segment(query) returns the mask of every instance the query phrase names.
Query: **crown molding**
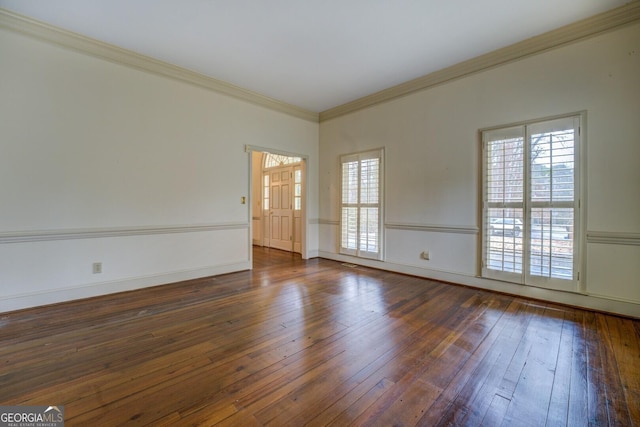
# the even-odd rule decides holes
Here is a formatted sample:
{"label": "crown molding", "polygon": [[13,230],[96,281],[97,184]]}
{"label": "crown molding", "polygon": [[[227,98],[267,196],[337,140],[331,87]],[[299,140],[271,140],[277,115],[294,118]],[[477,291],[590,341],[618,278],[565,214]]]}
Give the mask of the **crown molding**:
{"label": "crown molding", "polygon": [[0,8],[0,27],[45,41],[95,57],[184,82],[198,86],[266,108],[317,123],[319,119],[318,113],[314,112],[289,104],[205,75],[106,43],[85,36]]}
{"label": "crown molding", "polygon": [[640,20],[640,1],[633,0],[628,4],[525,40],[434,72],[383,90],[342,105],[321,112],[319,116],[320,122],[326,121],[360,110],[470,75],[525,58],[578,41],[604,33]]}
{"label": "crown molding", "polygon": [[640,0],[633,0],[628,4],[488,53],[383,90],[342,105],[317,113],[289,104],[205,75],[72,32],[0,8],[0,27],[33,37],[95,57],[192,84],[263,107],[314,122],[322,122],[467,76],[528,57],[636,22],[640,20]]}

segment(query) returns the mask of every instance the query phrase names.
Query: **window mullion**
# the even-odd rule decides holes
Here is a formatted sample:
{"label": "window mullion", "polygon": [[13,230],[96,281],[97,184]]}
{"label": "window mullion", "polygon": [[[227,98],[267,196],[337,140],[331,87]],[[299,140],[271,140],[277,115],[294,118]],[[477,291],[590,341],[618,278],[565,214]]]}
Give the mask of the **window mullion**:
{"label": "window mullion", "polygon": [[529,126],[524,126],[524,148],[523,169],[524,173],[523,186],[523,208],[524,220],[522,237],[523,257],[523,265],[522,280],[525,285],[530,275],[531,261],[531,226],[532,222],[531,183],[532,179],[531,174],[531,160],[532,156],[531,151],[531,135]]}
{"label": "window mullion", "polygon": [[359,256],[361,255],[361,219],[361,208],[362,210],[361,201],[362,191],[361,174],[362,160],[358,160],[357,165],[357,219],[357,223],[356,230],[357,228],[356,241],[356,255]]}

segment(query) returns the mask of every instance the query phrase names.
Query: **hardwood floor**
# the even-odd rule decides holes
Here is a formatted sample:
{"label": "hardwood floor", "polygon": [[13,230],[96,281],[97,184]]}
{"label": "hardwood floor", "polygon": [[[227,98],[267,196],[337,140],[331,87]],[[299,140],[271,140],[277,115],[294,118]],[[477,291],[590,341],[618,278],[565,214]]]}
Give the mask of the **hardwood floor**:
{"label": "hardwood floor", "polygon": [[65,405],[66,426],[166,425],[279,426],[325,425],[426,426],[452,425],[523,426],[640,425],[640,321],[633,320],[493,293],[319,259],[303,261],[298,256],[275,250],[255,249],[254,270],[0,315],[0,405]]}

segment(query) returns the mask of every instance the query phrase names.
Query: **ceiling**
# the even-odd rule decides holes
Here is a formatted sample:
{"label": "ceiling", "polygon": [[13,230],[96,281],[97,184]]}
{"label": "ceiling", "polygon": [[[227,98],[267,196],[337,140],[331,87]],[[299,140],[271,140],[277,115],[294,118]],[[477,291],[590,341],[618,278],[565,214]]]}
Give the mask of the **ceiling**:
{"label": "ceiling", "polygon": [[108,43],[204,74],[209,76],[314,112],[320,112],[460,62],[628,3],[629,0],[420,0],[79,0],[0,0],[0,7]]}

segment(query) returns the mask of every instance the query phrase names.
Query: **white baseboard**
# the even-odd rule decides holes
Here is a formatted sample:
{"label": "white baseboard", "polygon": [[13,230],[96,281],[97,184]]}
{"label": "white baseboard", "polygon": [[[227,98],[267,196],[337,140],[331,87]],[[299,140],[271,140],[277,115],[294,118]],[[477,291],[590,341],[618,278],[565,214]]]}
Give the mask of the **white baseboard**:
{"label": "white baseboard", "polygon": [[592,295],[558,291],[504,282],[453,272],[423,268],[388,262],[371,260],[323,251],[319,251],[319,257],[337,261],[345,262],[420,277],[442,281],[524,297],[532,298],[593,310],[633,317],[640,318],[640,304]]}
{"label": "white baseboard", "polygon": [[8,296],[0,299],[0,313],[56,303],[104,295],[188,280],[246,270],[251,268],[250,262],[246,260],[234,263],[189,270],[178,271],[167,273],[125,279],[66,288],[56,289],[40,292]]}
{"label": "white baseboard", "polygon": [[[389,271],[469,286],[494,291],[594,310],[640,318],[640,304],[599,296],[557,291],[520,285],[457,273],[411,266],[395,263],[364,259],[322,251],[309,251],[308,258],[320,257],[341,262],[346,262]],[[196,269],[126,279],[34,293],[15,295],[0,299],[0,313],[61,302],[92,297],[211,276],[251,269],[251,262],[246,260],[235,263]]]}

